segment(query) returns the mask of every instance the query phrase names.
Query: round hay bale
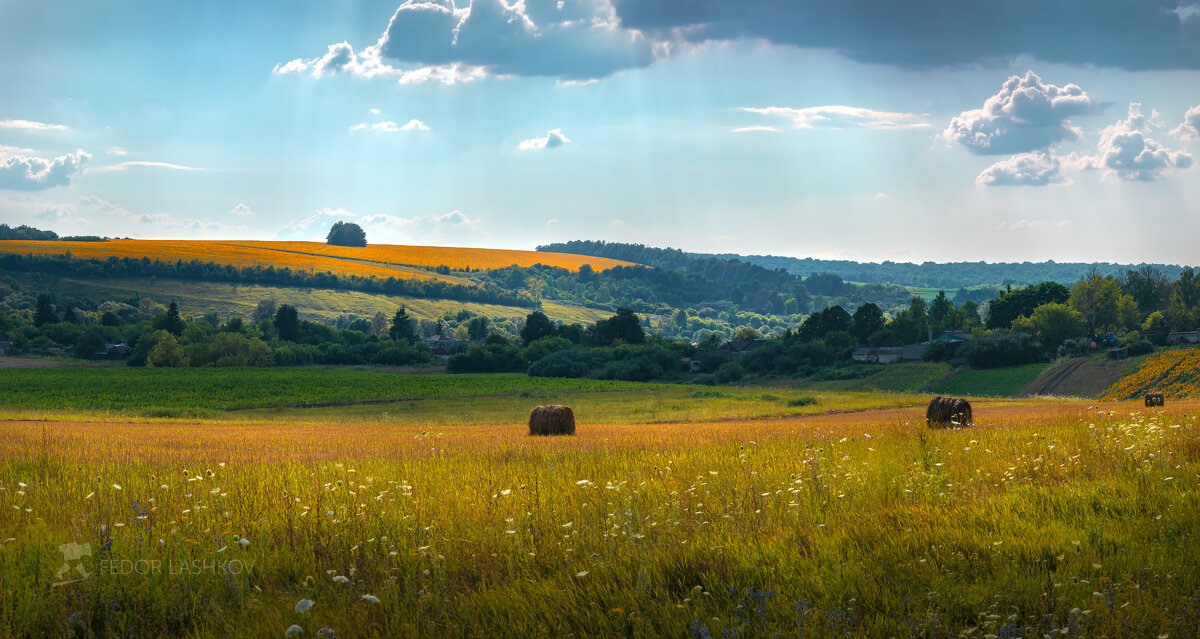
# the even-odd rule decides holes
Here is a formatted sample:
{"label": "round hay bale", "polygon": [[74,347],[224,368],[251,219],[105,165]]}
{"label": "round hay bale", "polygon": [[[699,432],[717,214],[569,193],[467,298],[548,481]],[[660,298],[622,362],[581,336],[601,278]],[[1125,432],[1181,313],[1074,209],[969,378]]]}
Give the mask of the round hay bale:
{"label": "round hay bale", "polygon": [[571,407],[563,405],[536,406],[531,412],[528,423],[530,436],[570,435],[574,435],[576,426],[574,413]]}
{"label": "round hay bale", "polygon": [[1165,406],[1165,398],[1163,392],[1154,392],[1145,394],[1145,407],[1160,407]]}
{"label": "round hay bale", "polygon": [[963,399],[938,396],[932,399],[927,409],[926,415],[927,425],[931,428],[941,428],[964,427],[974,424],[970,403]]}

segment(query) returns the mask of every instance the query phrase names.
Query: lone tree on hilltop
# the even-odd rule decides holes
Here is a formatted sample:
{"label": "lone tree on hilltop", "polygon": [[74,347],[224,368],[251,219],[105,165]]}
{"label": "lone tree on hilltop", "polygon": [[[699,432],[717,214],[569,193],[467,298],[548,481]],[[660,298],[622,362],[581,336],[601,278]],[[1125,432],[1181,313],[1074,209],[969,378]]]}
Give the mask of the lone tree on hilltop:
{"label": "lone tree on hilltop", "polygon": [[365,233],[359,225],[353,223],[337,221],[333,224],[327,236],[327,244],[331,245],[353,247],[365,247],[367,244]]}

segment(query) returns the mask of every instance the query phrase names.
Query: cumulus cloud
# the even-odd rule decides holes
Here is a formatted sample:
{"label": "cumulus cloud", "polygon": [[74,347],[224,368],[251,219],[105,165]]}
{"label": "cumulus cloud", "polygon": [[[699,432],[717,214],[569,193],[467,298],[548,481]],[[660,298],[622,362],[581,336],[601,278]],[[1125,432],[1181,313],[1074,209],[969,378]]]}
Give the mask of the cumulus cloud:
{"label": "cumulus cloud", "polygon": [[378,43],[356,53],[347,42],[330,45],[326,54],[320,58],[296,59],[275,66],[273,72],[278,75],[297,74],[308,74],[315,78],[321,78],[333,74],[342,73],[365,78],[390,78],[401,84],[420,84],[432,82],[450,85],[469,82],[488,76],[487,70],[483,67],[456,63],[423,66],[409,69],[398,68],[382,60]]}
{"label": "cumulus cloud", "polygon": [[86,168],[87,163],[91,155],[78,149],[75,153],[48,159],[23,155],[14,155],[0,156],[0,189],[33,191],[68,185],[72,178],[82,173]]}
{"label": "cumulus cloud", "polygon": [[551,149],[560,147],[572,141],[565,136],[559,128],[549,130],[545,136],[528,139],[521,141],[518,146],[518,150],[528,150]]}
{"label": "cumulus cloud", "polygon": [[369,242],[411,244],[444,242],[448,240],[459,242],[488,235],[481,218],[472,218],[457,210],[435,215],[406,217],[384,214],[359,215],[343,208],[322,208],[305,218],[295,220],[281,228],[275,235],[283,239],[323,240],[332,224],[338,221],[353,222],[363,227]]}
{"label": "cumulus cloud", "polygon": [[255,215],[255,213],[251,207],[243,203],[239,203],[234,208],[229,211],[229,214],[238,217],[247,217]]}
{"label": "cumulus cloud", "polygon": [[981,108],[965,111],[953,118],[943,135],[945,139],[961,144],[973,152],[981,154],[1011,154],[1043,149],[1060,142],[1078,139],[1081,130],[1071,124],[1069,117],[1092,112],[1097,106],[1090,96],[1074,83],[1061,87],[1046,83],[1030,70],[1023,76],[1011,76],[996,95],[989,97]]}
{"label": "cumulus cloud", "polygon": [[0,128],[39,132],[52,131],[66,131],[70,128],[65,125],[42,123],[42,122],[14,119],[8,120],[0,120]]}
{"label": "cumulus cloud", "polygon": [[921,121],[920,116],[914,114],[877,111],[858,107],[842,106],[819,106],[798,109],[782,107],[767,107],[763,108],[741,107],[742,111],[770,116],[781,117],[791,120],[795,128],[805,129],[822,128],[855,128],[896,129],[928,127],[928,123]]}
{"label": "cumulus cloud", "polygon": [[429,131],[431,128],[421,121],[416,119],[412,119],[403,125],[398,125],[394,122],[390,121],[379,122],[370,124],[366,123],[359,123],[350,127],[349,131],[370,131],[388,133],[393,133],[403,131]]}
{"label": "cumulus cloud", "polygon": [[35,214],[34,218],[41,220],[52,221],[58,221],[66,218],[70,216],[70,212],[61,208],[52,207],[50,208],[43,209]]}
{"label": "cumulus cloud", "polygon": [[[347,42],[330,45],[324,57],[293,60],[275,67],[276,74],[310,72],[315,78],[343,71],[366,77],[394,77],[405,83],[436,81],[451,83],[490,75],[549,76],[573,82],[605,77],[623,69],[647,67],[655,60],[654,43],[637,30],[622,29],[608,0],[581,0],[570,3],[554,3],[543,0],[519,0],[509,3],[502,0],[408,0],[398,7],[378,41],[357,54]],[[384,60],[417,67],[403,70]]]}
{"label": "cumulus cloud", "polygon": [[1193,156],[1183,151],[1176,151],[1168,149],[1149,137],[1151,127],[1159,124],[1153,120],[1158,115],[1153,110],[1149,118],[1143,115],[1141,103],[1130,103],[1127,118],[1107,127],[1102,131],[1098,148],[1098,155],[1083,159],[1088,167],[1102,169],[1109,176],[1126,181],[1149,181],[1168,175],[1175,169],[1186,169],[1193,165]]}
{"label": "cumulus cloud", "polygon": [[993,164],[980,173],[976,180],[976,183],[993,186],[1012,186],[1017,185],[1040,186],[1066,181],[1060,174],[1061,163],[1058,158],[1045,151],[1018,154]]}
{"label": "cumulus cloud", "polygon": [[1200,104],[1187,110],[1185,113],[1184,121],[1177,127],[1171,131],[1172,134],[1183,139],[1192,140],[1200,140]]}
{"label": "cumulus cloud", "polygon": [[854,60],[905,67],[922,67],[987,63],[1028,55],[1049,62],[1133,69],[1200,69],[1200,23],[1195,1],[1165,0],[1094,0],[1083,5],[1073,0],[1047,0],[1017,3],[940,0],[842,0],[611,0],[622,28],[640,31],[657,40],[699,43],[715,40],[754,39],[785,45],[834,50]]}

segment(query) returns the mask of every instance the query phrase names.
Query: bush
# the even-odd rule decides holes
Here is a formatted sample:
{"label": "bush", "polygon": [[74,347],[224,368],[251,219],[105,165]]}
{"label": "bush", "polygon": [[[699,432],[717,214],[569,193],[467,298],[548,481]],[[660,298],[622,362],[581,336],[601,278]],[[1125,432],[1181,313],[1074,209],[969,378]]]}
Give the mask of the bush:
{"label": "bush", "polygon": [[736,362],[731,361],[723,364],[719,367],[716,373],[716,378],[719,383],[726,384],[738,381],[743,377],[744,372],[741,366]]}
{"label": "bush", "polygon": [[727,393],[717,390],[702,389],[684,395],[685,398],[701,399],[730,397]]}
{"label": "bush", "polygon": [[1084,338],[1067,339],[1057,348],[1057,357],[1080,357],[1085,356],[1091,353],[1091,342],[1090,338],[1082,337]]}
{"label": "bush", "polygon": [[819,402],[814,397],[808,396],[801,396],[803,397],[793,398],[788,400],[786,404],[790,407],[799,407],[804,406],[815,405]]}
{"label": "bush", "polygon": [[1136,356],[1150,353],[1154,351],[1155,347],[1151,342],[1143,338],[1131,343],[1128,347],[1128,354],[1131,356]]}
{"label": "bush", "polygon": [[566,349],[556,351],[534,362],[528,369],[528,375],[535,377],[555,377],[574,378],[583,377],[604,365],[609,359],[600,352],[582,349]]}
{"label": "bush", "polygon": [[1025,333],[1013,333],[1003,330],[999,330],[968,342],[959,348],[958,354],[966,358],[971,367],[983,369],[1027,364],[1039,361],[1042,355],[1042,348],[1032,335]]}

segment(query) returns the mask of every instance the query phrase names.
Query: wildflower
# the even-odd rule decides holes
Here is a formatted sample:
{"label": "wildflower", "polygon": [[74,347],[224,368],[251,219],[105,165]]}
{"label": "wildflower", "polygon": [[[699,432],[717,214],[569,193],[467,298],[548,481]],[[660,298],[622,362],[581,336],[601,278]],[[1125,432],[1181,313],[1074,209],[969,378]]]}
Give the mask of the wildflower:
{"label": "wildflower", "polygon": [[338,583],[345,584],[349,583],[349,579],[347,577],[340,575],[332,577],[332,581]]}
{"label": "wildflower", "polygon": [[122,486],[119,485],[114,483],[112,486],[113,489],[118,490],[123,490]]}
{"label": "wildflower", "polygon": [[588,575],[589,571],[584,570],[586,571],[581,571],[576,573],[576,577],[578,578],[582,578]]}
{"label": "wildflower", "polygon": [[285,637],[291,638],[299,636],[303,633],[303,629],[299,625],[293,624],[287,629],[285,633]]}
{"label": "wildflower", "polygon": [[380,600],[378,598],[370,594],[364,594],[361,598],[362,600],[371,603],[379,604]]}
{"label": "wildflower", "polygon": [[306,598],[300,600],[296,605],[294,609],[296,613],[304,613],[310,609],[314,603],[312,600]]}

